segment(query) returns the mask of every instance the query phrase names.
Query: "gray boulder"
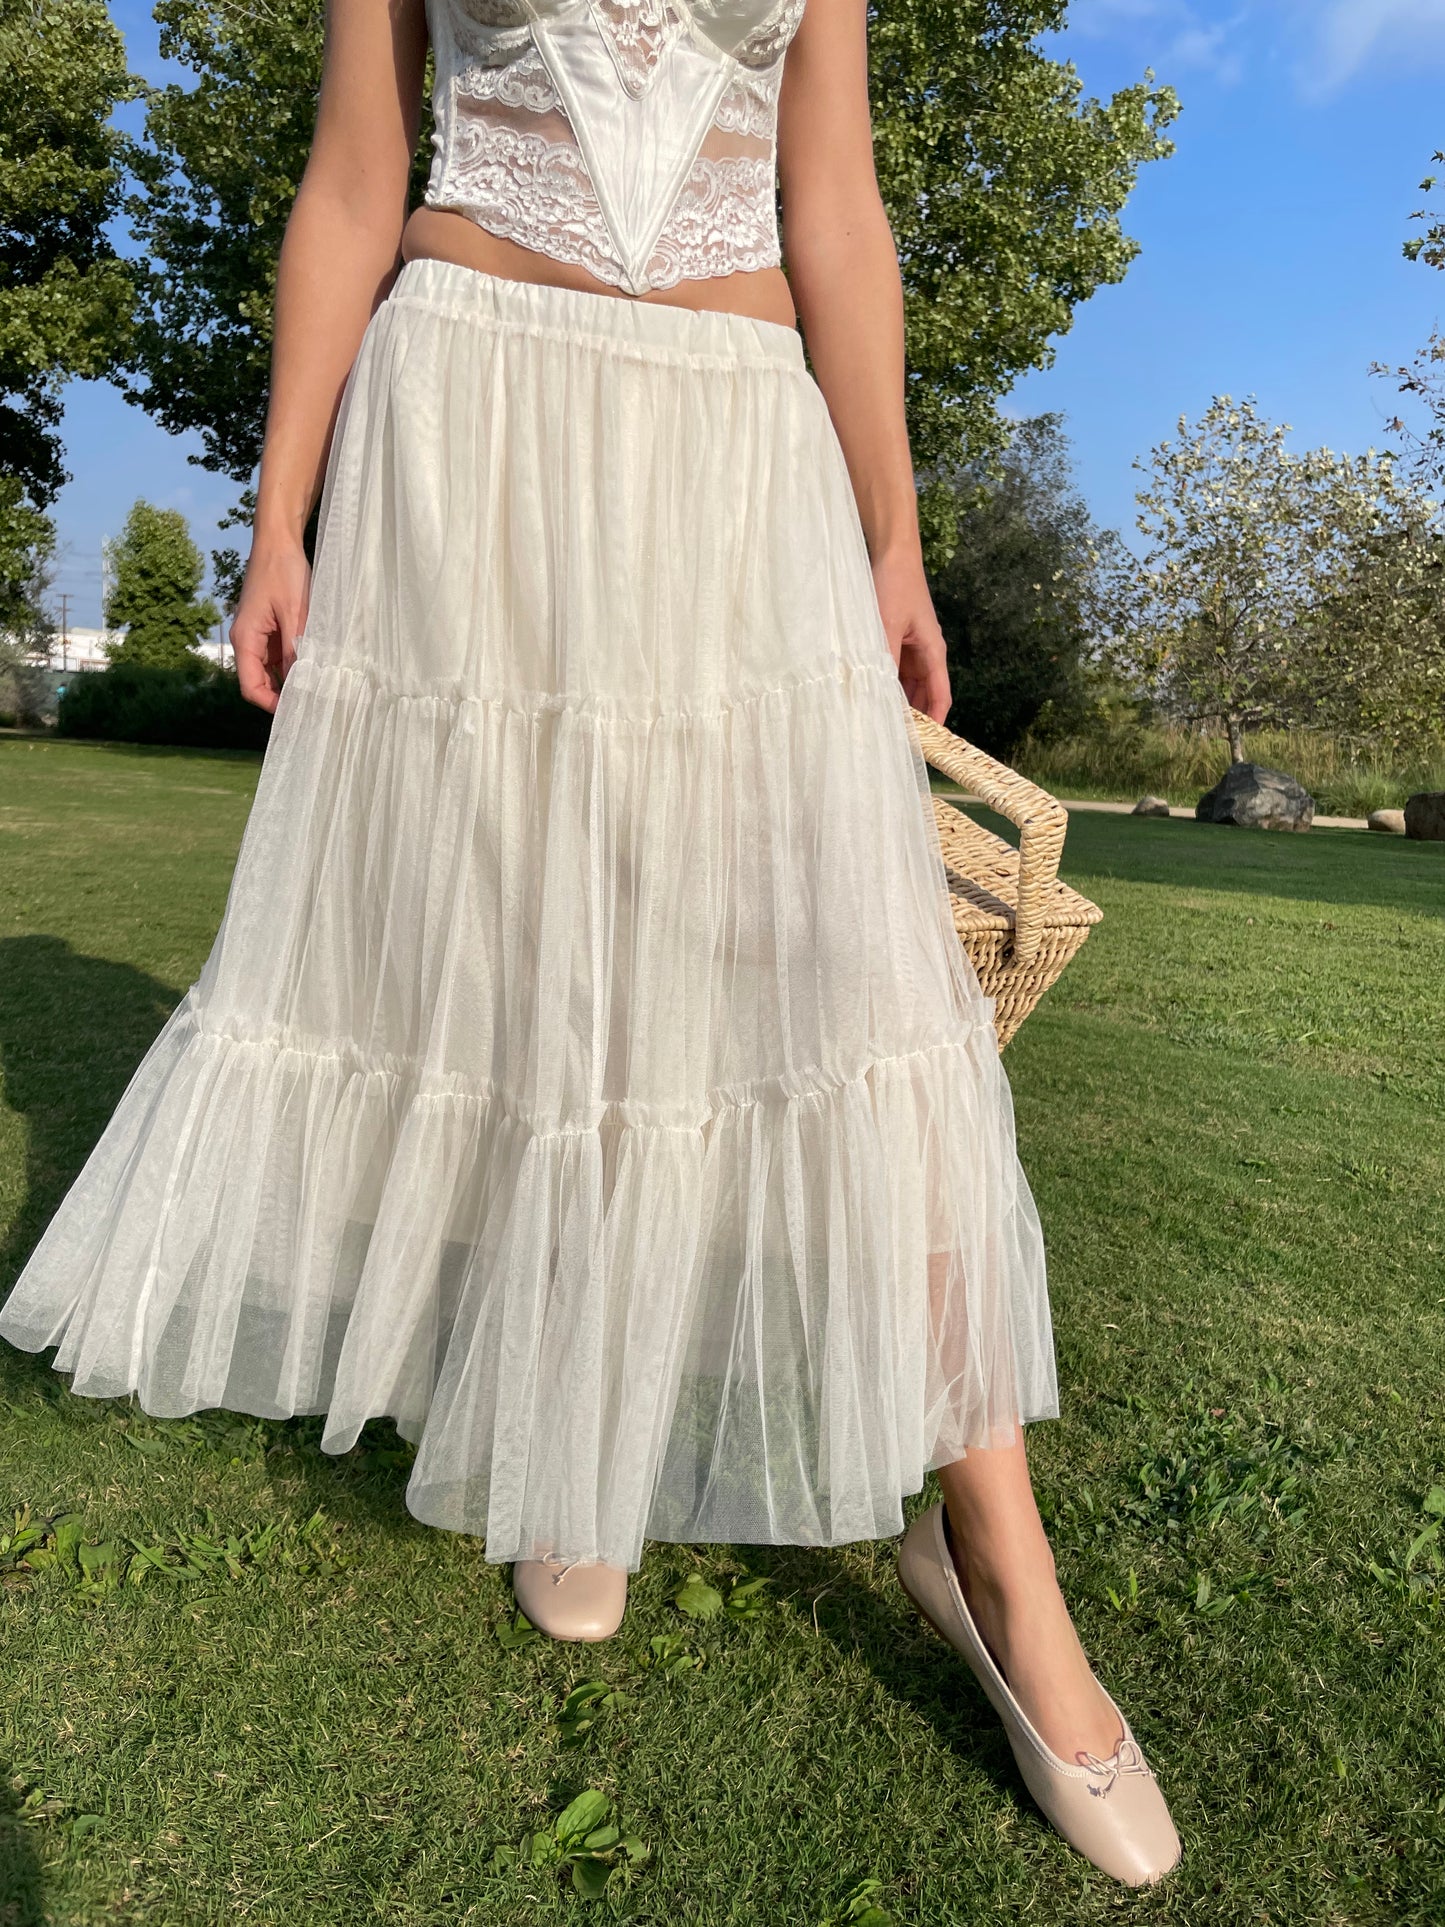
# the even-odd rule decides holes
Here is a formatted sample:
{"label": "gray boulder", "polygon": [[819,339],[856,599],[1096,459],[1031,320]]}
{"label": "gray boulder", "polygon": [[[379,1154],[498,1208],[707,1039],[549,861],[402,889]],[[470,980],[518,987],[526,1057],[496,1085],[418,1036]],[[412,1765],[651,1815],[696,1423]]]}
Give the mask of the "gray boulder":
{"label": "gray boulder", "polygon": [[1445,841],[1445,792],[1419,792],[1407,799],[1404,812],[1405,834],[1411,838],[1421,840]]}
{"label": "gray boulder", "polygon": [[1367,826],[1370,831],[1401,836],[1406,834],[1405,812],[1401,809],[1389,808],[1381,808],[1370,812],[1367,818]]}
{"label": "gray boulder", "polygon": [[1195,812],[1197,820],[1276,830],[1308,831],[1314,817],[1314,800],[1291,776],[1248,761],[1234,763],[1217,784],[1200,799]]}
{"label": "gray boulder", "polygon": [[1153,817],[1169,817],[1170,807],[1167,800],[1153,795],[1146,795],[1137,802],[1131,813],[1136,816]]}

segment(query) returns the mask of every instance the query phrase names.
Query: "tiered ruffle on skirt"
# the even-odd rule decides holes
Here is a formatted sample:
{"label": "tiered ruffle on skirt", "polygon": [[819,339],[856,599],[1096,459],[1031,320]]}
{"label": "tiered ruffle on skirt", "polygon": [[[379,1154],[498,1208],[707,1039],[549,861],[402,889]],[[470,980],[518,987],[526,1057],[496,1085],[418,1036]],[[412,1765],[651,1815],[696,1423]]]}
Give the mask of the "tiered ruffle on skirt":
{"label": "tiered ruffle on skirt", "polygon": [[986,1003],[953,931],[918,747],[882,629],[842,453],[794,332],[767,323],[503,281],[428,261],[407,266],[369,328],[347,390],[327,480],[314,592],[211,958],[149,1052],[0,1316],[0,1334],[32,1350],[53,1344],[78,1393],[137,1396],[156,1415],[220,1406],[268,1415],[327,1412],[326,1449],[345,1451],[369,1417],[388,1415],[418,1447],[407,1503],[424,1521],[486,1535],[490,1560],[558,1554],[636,1567],[645,1538],[826,1544],[893,1533],[925,1472],[1057,1409],[1043,1254]]}

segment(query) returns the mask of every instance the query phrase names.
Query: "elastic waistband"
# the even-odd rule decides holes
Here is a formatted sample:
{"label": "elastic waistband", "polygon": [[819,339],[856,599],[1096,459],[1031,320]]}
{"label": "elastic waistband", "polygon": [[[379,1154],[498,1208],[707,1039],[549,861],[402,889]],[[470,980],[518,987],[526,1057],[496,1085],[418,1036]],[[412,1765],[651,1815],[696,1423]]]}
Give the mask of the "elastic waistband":
{"label": "elastic waistband", "polygon": [[774,322],[717,310],[701,310],[538,283],[514,281],[448,261],[422,257],[403,264],[388,300],[506,329],[632,350],[650,358],[806,369],[802,340],[797,330]]}

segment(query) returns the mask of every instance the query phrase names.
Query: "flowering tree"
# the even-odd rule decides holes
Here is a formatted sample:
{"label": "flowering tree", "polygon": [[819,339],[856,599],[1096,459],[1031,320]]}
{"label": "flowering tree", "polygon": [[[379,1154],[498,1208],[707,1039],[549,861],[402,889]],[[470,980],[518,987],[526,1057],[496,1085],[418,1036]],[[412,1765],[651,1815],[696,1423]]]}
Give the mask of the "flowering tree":
{"label": "flowering tree", "polygon": [[[1413,470],[1424,487],[1445,490],[1445,338],[1437,330],[1410,364],[1393,368],[1377,364],[1372,372],[1394,379],[1400,392],[1424,410],[1426,419],[1422,430],[1397,417],[1390,428],[1405,442]],[[1425,231],[1412,237],[1403,245],[1406,258],[1445,271],[1445,216],[1428,207],[1419,209],[1411,219]],[[1428,195],[1437,187],[1439,177],[1430,174],[1421,183],[1421,192]],[[1445,164],[1445,150],[1433,155],[1434,162]]]}
{"label": "flowering tree", "polygon": [[1252,400],[1238,403],[1218,397],[1195,427],[1181,417],[1177,439],[1161,444],[1141,467],[1149,478],[1137,496],[1145,556],[1116,569],[1107,607],[1108,650],[1164,707],[1187,720],[1219,725],[1235,760],[1243,760],[1247,731],[1265,725],[1329,725],[1349,735],[1404,739],[1431,735],[1442,681],[1442,567],[1445,539],[1439,507],[1383,453],[1353,457],[1322,449],[1296,454],[1287,447],[1288,428],[1265,421]]}

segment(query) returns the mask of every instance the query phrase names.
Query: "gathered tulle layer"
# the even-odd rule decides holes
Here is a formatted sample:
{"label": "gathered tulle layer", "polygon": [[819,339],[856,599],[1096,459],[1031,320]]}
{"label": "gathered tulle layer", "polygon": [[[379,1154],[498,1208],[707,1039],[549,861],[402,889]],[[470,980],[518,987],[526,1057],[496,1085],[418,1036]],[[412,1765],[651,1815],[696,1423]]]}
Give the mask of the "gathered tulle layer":
{"label": "gathered tulle layer", "polygon": [[892,1533],[924,1472],[1057,1409],[1042,1247],[986,1004],[952,930],[921,758],[882,632],[842,456],[793,336],[765,324],[505,283],[430,262],[411,265],[373,322],[348,388],[328,477],[311,618],[281,704],[217,941],[201,974],[152,1047],[0,1316],[0,1333],[31,1349],[51,1344],[80,1393],[127,1394],[168,1416],[215,1404],[269,1415],[326,1412],[325,1447],[344,1451],[369,1417],[390,1416],[418,1446],[407,1503],[431,1523],[485,1534],[492,1560],[543,1554],[636,1566],[644,1537],[825,1543]]}

